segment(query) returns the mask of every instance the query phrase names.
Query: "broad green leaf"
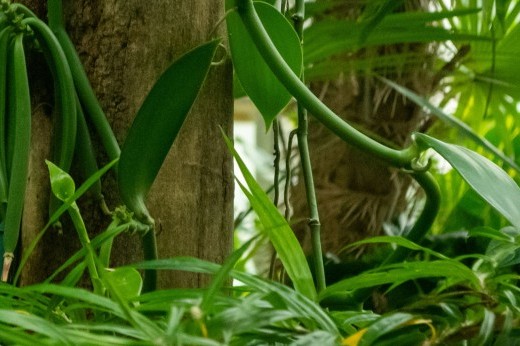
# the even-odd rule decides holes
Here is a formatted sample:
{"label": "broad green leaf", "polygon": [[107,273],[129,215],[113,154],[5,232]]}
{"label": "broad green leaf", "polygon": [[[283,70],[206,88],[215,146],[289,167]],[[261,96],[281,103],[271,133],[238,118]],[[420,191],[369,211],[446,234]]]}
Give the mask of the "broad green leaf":
{"label": "broad green leaf", "polygon": [[467,267],[460,263],[452,260],[437,260],[439,261],[419,262],[405,262],[379,268],[370,272],[364,272],[359,275],[342,280],[328,287],[320,293],[320,300],[330,297],[336,294],[359,289],[378,286],[385,284],[392,284],[395,286],[410,280],[414,280],[419,278],[436,277],[448,277],[457,280],[466,280],[474,286],[479,287],[479,280],[475,273]]}
{"label": "broad green leaf", "polygon": [[[254,43],[245,28],[238,13],[234,11],[227,16],[227,23],[231,54],[236,74],[244,90],[263,116],[267,128],[269,128],[272,121],[281,110],[287,105],[291,98],[290,94],[271,71],[258,51]],[[302,70],[302,52],[298,36],[286,18],[271,5],[261,2],[256,2],[254,6],[268,34],[281,55],[296,75],[300,75]]]}
{"label": "broad green leaf", "polygon": [[141,218],[147,215],[144,199],[157,175],[162,164],[185,120],[202,86],[209,69],[216,49],[220,41],[216,40],[204,44],[185,54],[171,65],[161,76],[149,93],[138,112],[129,131],[121,152],[118,174],[119,191],[126,206]]}
{"label": "broad green leaf", "polygon": [[52,192],[58,199],[62,201],[66,201],[74,195],[75,189],[75,185],[74,181],[71,176],[56,165],[51,162],[46,160],[50,176],[50,180]]}
{"label": "broad green leaf", "polygon": [[486,158],[466,148],[456,145],[446,143],[423,134],[417,133],[415,135],[418,143],[422,143],[432,148],[448,161],[452,166],[462,177],[477,193],[510,222],[515,227],[520,228],[520,189],[511,177],[498,166]]}
{"label": "broad green leaf", "polygon": [[503,161],[518,172],[520,172],[520,168],[513,160],[508,157],[500,150],[485,138],[476,133],[472,128],[459,119],[442,111],[441,109],[431,104],[429,101],[410,90],[394,82],[384,78],[379,78],[384,82],[409,99],[419,106],[429,110],[434,115],[447,124],[453,127],[459,131],[477,144]]}
{"label": "broad green leaf", "polygon": [[237,180],[244,193],[249,200],[253,209],[255,210],[262,224],[262,230],[270,240],[277,253],[279,258],[292,281],[296,290],[312,300],[316,299],[316,292],[311,273],[306,258],[300,245],[294,233],[285,219],[271,201],[264,191],[255,180],[234,148],[230,140],[224,135],[228,148],[233,155],[242,173],[247,184],[248,189]]}
{"label": "broad green leaf", "polygon": [[103,280],[108,280],[118,291],[122,298],[128,301],[140,295],[143,284],[142,278],[140,274],[136,269],[127,267],[120,267],[122,268],[111,269],[107,269],[107,272],[103,276]]}

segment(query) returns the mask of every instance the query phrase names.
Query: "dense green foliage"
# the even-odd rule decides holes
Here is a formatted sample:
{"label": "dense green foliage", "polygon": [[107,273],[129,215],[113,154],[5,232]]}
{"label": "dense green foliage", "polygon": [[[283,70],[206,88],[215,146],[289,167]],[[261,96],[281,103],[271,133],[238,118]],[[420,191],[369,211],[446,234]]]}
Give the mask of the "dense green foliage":
{"label": "dense green foliage", "polygon": [[[90,240],[75,200],[98,183],[102,175],[116,165],[120,152],[63,27],[60,0],[49,0],[49,27],[23,6],[0,0],[0,216],[5,254],[3,282],[0,286],[0,340],[7,345],[92,345],[249,345],[272,344],[309,345],[432,345],[514,345],[520,343],[520,315],[518,279],[520,227],[517,146],[518,65],[513,62],[520,50],[518,39],[520,5],[515,1],[440,1],[428,12],[397,12],[406,1],[380,0],[367,3],[361,16],[355,20],[330,15],[342,0],[329,0],[309,4],[305,12],[305,1],[297,1],[290,10],[282,0],[282,12],[273,7],[273,1],[227,0],[230,49],[238,80],[263,115],[267,127],[293,96],[298,104],[298,128],[306,128],[306,109],[342,140],[409,174],[425,192],[425,206],[400,235],[373,237],[347,247],[380,245],[351,263],[327,263],[327,282],[321,260],[309,264],[289,224],[250,173],[228,138],[224,138],[245,179],[239,183],[258,217],[260,234],[231,254],[222,265],[191,258],[155,259],[154,225],[143,201],[206,76],[219,40],[208,41],[180,58],[163,74],[142,105],[121,152],[118,174],[119,186],[126,206],[112,212],[112,224],[98,236]],[[27,174],[29,97],[24,50],[36,45],[44,52],[55,81],[57,118],[62,136],[55,140],[54,161],[48,163],[52,190],[57,201],[45,231],[68,211],[83,247],[42,284],[17,288],[16,281],[35,243],[29,246],[14,278],[7,280],[17,243]],[[303,74],[314,81],[344,72],[370,73],[442,121],[425,133],[414,134],[407,148],[399,150],[370,138],[339,118],[305,87]],[[421,59],[413,52],[371,59],[369,70],[364,56],[342,66],[333,57],[378,45],[440,42],[455,52],[438,58],[441,102],[434,106],[427,95],[419,95],[380,76],[383,70],[399,71],[401,59]],[[68,171],[73,153],[90,140],[77,141],[85,116],[90,116],[113,162],[98,171],[95,162],[86,169],[92,176],[77,189]],[[238,263],[266,239],[272,244],[288,278],[282,283],[238,270]],[[110,250],[114,236],[130,231],[143,233],[149,261],[122,268],[110,267]],[[190,271],[214,276],[209,288],[154,290],[156,270]],[[320,257],[319,227],[312,230],[319,240],[313,244],[313,257]],[[93,291],[80,287],[79,282],[86,271]],[[442,156],[453,168],[443,172],[436,163]],[[457,100],[455,114],[450,114],[442,107]],[[476,151],[502,161],[502,168]],[[454,133],[466,135],[466,141],[450,144],[458,138]],[[305,55],[301,50],[302,35],[306,37]],[[306,145],[299,146],[305,164]],[[331,16],[314,23],[313,16]],[[144,149],[150,160],[140,160]],[[229,286],[230,277],[241,284]],[[142,277],[138,270],[145,270],[144,290]],[[304,31],[302,21],[310,19]],[[438,154],[432,159],[431,148]],[[83,154],[92,155],[90,147]]]}

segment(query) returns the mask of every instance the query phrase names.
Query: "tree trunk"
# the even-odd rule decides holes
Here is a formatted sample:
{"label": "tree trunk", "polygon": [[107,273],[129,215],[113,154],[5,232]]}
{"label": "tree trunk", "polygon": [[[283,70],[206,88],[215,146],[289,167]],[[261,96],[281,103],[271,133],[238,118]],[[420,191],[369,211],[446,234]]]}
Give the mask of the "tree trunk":
{"label": "tree trunk", "polygon": [[[138,0],[78,0],[64,2],[68,30],[76,46],[92,84],[119,142],[123,142],[134,116],[152,85],[171,62],[185,52],[210,39],[219,19],[225,14],[223,0],[157,0],[151,3]],[[232,160],[224,145],[219,126],[229,134],[232,132],[232,110],[231,65],[227,62],[211,69],[207,81],[162,168],[148,198],[149,210],[156,221],[159,256],[163,258],[178,256],[194,256],[220,263],[232,248],[233,200]],[[42,228],[47,219],[48,177],[42,158],[48,157],[50,124],[47,106],[35,112],[30,177],[23,223],[23,244],[25,248]],[[62,235],[51,229],[41,241],[24,270],[22,280],[24,284],[41,281],[78,248],[75,231],[65,228]],[[139,237],[134,235],[124,235],[116,239],[112,260],[114,265],[136,262],[142,258]],[[205,279],[195,274],[162,273],[159,277],[159,287],[195,287],[203,284]],[[80,208],[92,235],[101,232],[109,221],[92,202],[82,201]],[[113,208],[120,204],[114,177],[110,173],[104,180],[104,191],[109,207]],[[42,14],[41,0],[30,4]],[[107,163],[106,156],[100,154],[101,161]],[[220,26],[216,32],[221,35],[224,27]],[[95,147],[104,152],[98,142]]]}

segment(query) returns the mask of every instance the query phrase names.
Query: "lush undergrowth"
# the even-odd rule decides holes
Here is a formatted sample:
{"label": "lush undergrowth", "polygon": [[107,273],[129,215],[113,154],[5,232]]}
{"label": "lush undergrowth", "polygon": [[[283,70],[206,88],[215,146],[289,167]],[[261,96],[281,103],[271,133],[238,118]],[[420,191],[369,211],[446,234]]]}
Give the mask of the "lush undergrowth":
{"label": "lush undergrowth", "polygon": [[[335,114],[308,89],[303,78],[305,68],[313,77],[337,64],[333,58],[380,42],[387,45],[420,42],[469,40],[476,47],[491,37],[456,30],[459,26],[476,27],[466,17],[486,12],[475,5],[450,9],[442,0],[436,12],[394,13],[397,2],[386,0],[365,8],[366,13],[356,22],[313,22],[306,34],[318,39],[304,57],[302,48],[306,1],[298,0],[290,11],[283,0],[281,11],[273,6],[274,1],[226,0],[230,52],[238,80],[269,125],[293,97],[298,105],[298,127],[290,136],[298,138],[307,202],[310,207],[309,226],[312,237],[312,256],[306,256],[286,218],[255,180],[227,137],[222,136],[245,178],[239,183],[258,218],[259,235],[232,253],[222,265],[193,258],[157,259],[154,223],[144,200],[212,65],[221,38],[213,38],[176,60],[155,84],[139,110],[122,149],[118,145],[65,30],[60,0],[49,0],[49,27],[22,5],[0,0],[0,109],[1,113],[0,220],[4,260],[0,296],[0,342],[7,345],[214,345],[513,345],[520,344],[520,291],[518,287],[520,256],[520,188],[505,170],[474,151],[419,133],[410,136],[407,148],[397,149],[362,133]],[[364,255],[340,262],[324,263],[320,241],[320,225],[307,143],[307,111],[340,139],[409,176],[424,192],[424,207],[397,236],[374,237],[348,246],[364,246]],[[48,162],[52,192],[50,221],[38,238],[24,249],[22,259],[16,258],[29,161],[31,101],[25,58],[26,50],[44,51],[56,89],[56,123],[55,164]],[[67,212],[83,247],[43,283],[24,287],[15,286],[28,257],[46,230],[57,222]],[[508,136],[509,113],[504,115],[503,133],[491,141],[453,115],[448,115],[417,94],[375,73],[371,76],[472,140],[470,145],[499,159],[512,175],[520,172],[517,162],[500,148],[514,152],[514,147],[502,143]],[[101,197],[100,177],[118,163],[118,188],[125,206],[112,211],[112,224],[91,240],[76,202],[88,189]],[[493,65],[491,78],[483,73],[482,80],[488,81],[506,75],[494,88],[519,84],[501,70],[517,54],[506,50],[507,57],[495,63],[495,54],[514,46],[508,43],[519,24],[520,4],[510,1],[490,2],[483,8],[495,14],[492,37],[502,33],[507,44],[492,45]],[[113,238],[126,231],[143,234],[145,262],[111,269],[110,254]],[[241,261],[269,240],[280,263],[283,280],[275,281],[239,270]],[[210,286],[203,288],[156,290],[156,274],[158,270],[185,271],[213,276]],[[112,163],[98,171],[85,124],[88,115]],[[74,155],[86,154],[84,169],[91,177],[76,190],[73,178],[67,173]],[[515,93],[505,89],[495,104],[490,86],[486,109],[516,109]],[[436,179],[430,148],[447,161],[454,170]],[[340,3],[332,1],[310,5],[318,19]],[[441,221],[436,223],[442,196],[457,197]],[[447,80],[448,96],[457,98],[460,85]],[[458,64],[452,59],[441,68],[439,81]],[[447,185],[452,173],[459,176],[452,185],[467,183],[465,191]],[[467,215],[472,213],[477,224],[465,224]],[[492,213],[495,223],[482,223]],[[442,233],[449,225],[459,232]],[[470,75],[471,60],[462,72]],[[434,226],[437,235],[427,235]],[[10,264],[19,264],[14,274]],[[446,21],[447,27],[432,25]],[[487,67],[478,65],[477,72]]]}

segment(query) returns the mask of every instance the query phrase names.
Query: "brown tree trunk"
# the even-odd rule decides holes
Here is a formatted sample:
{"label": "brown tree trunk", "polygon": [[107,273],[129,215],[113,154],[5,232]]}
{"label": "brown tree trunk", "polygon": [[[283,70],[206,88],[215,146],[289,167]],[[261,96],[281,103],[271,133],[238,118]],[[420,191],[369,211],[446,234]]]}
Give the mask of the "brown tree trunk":
{"label": "brown tree trunk", "polygon": [[[125,135],[143,100],[157,78],[172,61],[188,50],[210,39],[219,19],[223,16],[224,0],[158,0],[151,2],[136,0],[79,0],[64,2],[68,30],[76,46],[97,95],[120,144],[124,141]],[[232,161],[223,143],[219,125],[230,135],[232,131],[231,65],[227,62],[211,69],[207,80],[149,195],[148,205],[157,225],[157,237],[160,257],[195,256],[220,263],[232,248],[233,200]],[[23,245],[27,246],[41,229],[47,219],[48,179],[42,158],[48,156],[50,123],[48,115],[44,112],[48,107],[35,113],[30,178],[23,223]],[[51,229],[37,247],[23,273],[23,284],[41,281],[78,248],[75,231],[65,228],[62,235]],[[139,236],[124,235],[116,240],[113,256],[114,265],[136,262],[142,258]],[[206,281],[197,274],[162,273],[160,277],[160,287],[187,286],[199,286]],[[110,221],[91,203],[83,200],[80,206],[90,232],[99,233]],[[104,191],[109,207],[113,208],[120,203],[114,178],[110,175],[104,179]],[[33,1],[30,5],[42,14],[44,1]],[[223,25],[215,32],[223,36]],[[106,158],[101,154],[101,161],[106,162]]]}

